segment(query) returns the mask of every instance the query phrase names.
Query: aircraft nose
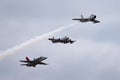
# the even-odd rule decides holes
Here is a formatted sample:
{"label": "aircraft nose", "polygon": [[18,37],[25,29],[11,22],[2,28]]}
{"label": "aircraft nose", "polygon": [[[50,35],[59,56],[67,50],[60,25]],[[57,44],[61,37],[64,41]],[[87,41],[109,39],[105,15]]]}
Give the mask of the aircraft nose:
{"label": "aircraft nose", "polygon": [[51,38],[48,38],[48,40],[51,40]]}

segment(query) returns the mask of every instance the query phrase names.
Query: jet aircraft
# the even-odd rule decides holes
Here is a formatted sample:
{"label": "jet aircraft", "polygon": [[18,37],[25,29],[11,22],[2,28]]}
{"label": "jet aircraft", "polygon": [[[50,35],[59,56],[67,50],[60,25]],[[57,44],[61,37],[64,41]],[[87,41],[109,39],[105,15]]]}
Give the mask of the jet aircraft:
{"label": "jet aircraft", "polygon": [[31,60],[27,57],[26,56],[26,60],[20,60],[20,62],[23,62],[27,64],[22,64],[20,65],[31,67],[36,67],[37,64],[46,65],[48,65],[46,63],[42,62],[44,60],[48,58],[46,57],[41,56],[41,57],[35,59],[35,58],[32,60]]}
{"label": "jet aircraft", "polygon": [[64,43],[64,44],[68,43],[73,44],[71,43],[76,42],[70,39],[69,38],[69,37],[64,36],[66,37],[55,39],[54,37],[52,38],[47,39],[52,41],[52,43]]}
{"label": "jet aircraft", "polygon": [[74,18],[71,20],[77,20],[81,22],[90,22],[90,21],[94,23],[100,23],[100,21],[96,20],[94,19],[96,19],[96,15],[92,14],[91,13],[90,17],[86,18],[83,17],[83,15],[81,15],[81,18]]}

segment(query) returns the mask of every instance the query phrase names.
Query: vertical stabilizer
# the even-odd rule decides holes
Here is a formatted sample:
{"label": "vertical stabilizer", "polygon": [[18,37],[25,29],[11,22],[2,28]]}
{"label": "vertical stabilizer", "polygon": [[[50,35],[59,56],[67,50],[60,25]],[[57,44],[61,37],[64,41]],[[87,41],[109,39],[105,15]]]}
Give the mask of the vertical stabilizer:
{"label": "vertical stabilizer", "polygon": [[81,18],[84,19],[83,15],[81,15]]}
{"label": "vertical stabilizer", "polygon": [[26,59],[27,61],[31,61],[30,60],[27,56]]}

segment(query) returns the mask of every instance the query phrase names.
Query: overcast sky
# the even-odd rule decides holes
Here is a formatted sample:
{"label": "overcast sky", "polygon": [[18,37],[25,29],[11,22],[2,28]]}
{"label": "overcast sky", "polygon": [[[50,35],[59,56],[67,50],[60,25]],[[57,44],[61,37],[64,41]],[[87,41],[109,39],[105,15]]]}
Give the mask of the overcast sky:
{"label": "overcast sky", "polygon": [[[20,44],[30,39],[43,34],[54,30],[63,26],[66,26],[73,23],[72,18],[79,18],[82,13],[84,17],[88,17],[92,14],[97,15],[97,20],[100,20],[101,22],[97,24],[89,23],[79,23],[58,33],[54,35],[57,38],[67,36],[76,41],[74,44],[53,44],[46,39],[38,44],[34,45],[29,48],[16,53],[15,55],[9,56],[3,60],[0,61],[0,80],[120,80],[120,36],[119,38],[120,30],[120,25],[119,21],[120,17],[120,1],[118,0],[62,0],[0,0],[0,50],[2,51],[11,48]],[[41,65],[37,65],[36,68],[21,66],[19,60],[23,60],[27,55],[31,59],[36,58],[42,56],[48,57],[49,58],[43,62],[50,64],[45,66]]]}

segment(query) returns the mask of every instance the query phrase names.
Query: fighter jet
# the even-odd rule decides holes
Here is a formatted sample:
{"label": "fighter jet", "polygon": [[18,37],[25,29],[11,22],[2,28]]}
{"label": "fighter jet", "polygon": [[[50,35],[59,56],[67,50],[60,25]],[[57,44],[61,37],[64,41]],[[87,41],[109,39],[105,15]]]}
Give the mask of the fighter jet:
{"label": "fighter jet", "polygon": [[76,42],[70,39],[68,38],[70,37],[64,36],[66,37],[55,39],[54,37],[52,38],[47,39],[52,41],[52,43],[64,43],[64,44],[68,43],[73,44],[71,43]]}
{"label": "fighter jet", "polygon": [[77,20],[83,23],[86,22],[90,22],[90,21],[94,23],[100,23],[100,21],[96,20],[95,21],[96,15],[92,14],[91,15],[89,18],[84,18],[82,14],[81,17],[82,18],[74,18],[71,20]]}
{"label": "fighter jet", "polygon": [[37,64],[46,65],[48,65],[46,63],[42,62],[44,60],[48,58],[46,57],[41,56],[41,57],[35,59],[35,58],[32,60],[31,60],[27,57],[26,56],[26,60],[20,60],[20,62],[23,62],[28,64],[21,64],[22,66],[35,67],[36,67]]}

